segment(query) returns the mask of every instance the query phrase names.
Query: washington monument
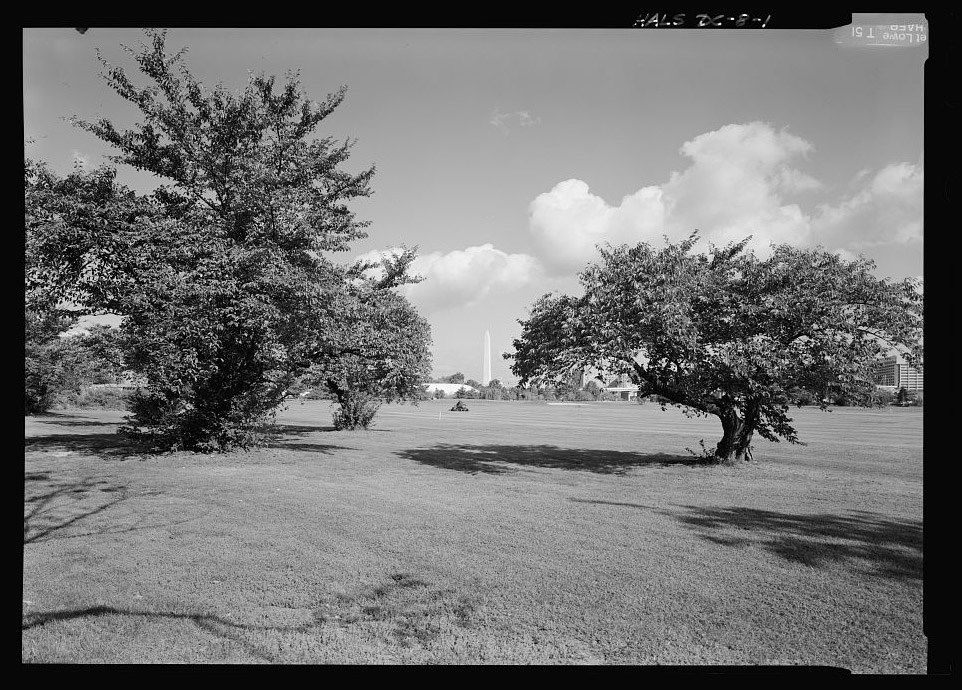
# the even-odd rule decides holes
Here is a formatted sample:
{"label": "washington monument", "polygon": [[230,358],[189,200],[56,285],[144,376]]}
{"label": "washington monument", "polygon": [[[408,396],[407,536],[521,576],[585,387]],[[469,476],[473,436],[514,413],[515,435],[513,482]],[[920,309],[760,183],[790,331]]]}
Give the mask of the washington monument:
{"label": "washington monument", "polygon": [[482,378],[481,383],[485,386],[489,385],[491,378],[491,358],[490,335],[489,331],[487,329],[484,335],[484,350],[482,370]]}

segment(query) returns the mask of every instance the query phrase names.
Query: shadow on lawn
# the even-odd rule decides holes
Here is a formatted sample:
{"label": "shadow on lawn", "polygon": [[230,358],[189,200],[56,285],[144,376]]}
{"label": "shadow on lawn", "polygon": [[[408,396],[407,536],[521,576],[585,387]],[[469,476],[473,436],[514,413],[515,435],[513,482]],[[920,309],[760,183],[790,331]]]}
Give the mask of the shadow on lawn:
{"label": "shadow on lawn", "polygon": [[284,625],[236,621],[220,615],[124,609],[103,605],[23,614],[22,619],[22,632],[55,622],[107,616],[134,616],[158,620],[162,619],[189,620],[199,628],[216,636],[226,638],[240,644],[253,656],[268,662],[283,661],[247,639],[248,631],[286,633],[315,633],[325,626],[342,627],[359,623],[382,622],[401,646],[409,647],[416,643],[429,644],[441,635],[443,628],[438,619],[447,617],[453,625],[464,628],[471,627],[474,605],[470,598],[451,589],[440,589],[430,583],[406,573],[393,573],[378,586],[366,588],[352,595],[341,594],[328,601],[320,601],[310,608],[310,621]]}
{"label": "shadow on lawn", "polygon": [[330,455],[336,451],[349,450],[357,450],[353,448],[330,444],[310,443],[296,443],[276,442],[271,444],[271,448],[281,450],[290,450],[320,453]]}
{"label": "shadow on lawn", "polygon": [[574,502],[588,504],[605,505],[609,505],[625,507],[629,507],[647,510],[655,509],[651,506],[628,502],[619,502],[602,500],[588,499],[581,499],[572,497],[567,500]]}
{"label": "shadow on lawn", "polygon": [[144,453],[131,445],[121,436],[115,433],[93,433],[89,434],[81,433],[71,434],[54,434],[25,437],[25,452],[75,452],[86,455],[97,455],[103,457],[125,460],[132,457],[142,457]]}
{"label": "shadow on lawn", "polygon": [[[274,433],[279,436],[294,436],[301,437],[313,433],[324,433],[338,431],[333,425],[321,426],[316,426],[281,424],[274,425]],[[377,432],[390,433],[390,429],[369,428],[355,430],[360,433]]]}
{"label": "shadow on lawn", "polygon": [[[25,452],[74,452],[86,455],[94,455],[115,459],[144,458],[147,454],[116,433],[78,433],[47,434],[25,437]],[[317,443],[289,443],[284,440],[289,437],[302,437],[314,432],[334,431],[333,427],[278,425],[275,429],[275,435],[269,446],[280,448],[328,453],[337,450],[349,449],[336,445]],[[50,422],[59,426],[91,427],[96,426],[119,426],[119,423],[110,424],[99,422],[71,421],[66,422],[58,420]]]}
{"label": "shadow on lawn", "polygon": [[331,425],[323,426],[297,425],[284,424],[275,424],[274,431],[279,435],[288,436],[286,435],[301,436],[316,432],[327,432],[336,431],[335,427]]}
{"label": "shadow on lawn", "polygon": [[819,514],[794,514],[740,507],[726,508],[710,508],[687,506],[688,515],[671,514],[707,540],[727,546],[759,545],[786,560],[817,568],[838,561],[860,560],[867,563],[864,568],[866,573],[894,579],[921,580],[923,560],[923,524],[914,520],[892,520],[878,514],[862,511],[850,511],[845,515]]}
{"label": "shadow on lawn", "polygon": [[[60,532],[86,519],[104,512],[127,499],[126,487],[89,479],[49,485],[36,491],[29,487],[25,496],[24,532],[24,545],[57,538]],[[48,473],[28,473],[25,478],[29,481],[47,481]]]}
{"label": "shadow on lawn", "polygon": [[[163,522],[150,521],[149,514],[141,514],[135,511],[113,511],[108,519],[103,515],[131,498],[156,495],[162,493],[153,489],[134,494],[128,487],[90,478],[68,482],[50,483],[48,472],[35,472],[24,475],[29,484],[25,485],[24,545],[55,540],[124,533],[183,524],[198,519],[199,515],[185,515],[180,519]],[[32,482],[49,482],[43,486]]]}
{"label": "shadow on lawn", "polygon": [[198,627],[216,636],[225,637],[241,644],[255,657],[272,663],[275,659],[244,639],[240,631],[247,630],[291,630],[298,631],[313,627],[313,625],[298,626],[287,628],[280,627],[245,625],[236,623],[215,615],[205,614],[185,614],[169,612],[141,611],[105,606],[93,606],[85,608],[59,610],[42,613],[24,615],[22,619],[22,631],[26,631],[52,622],[106,616],[135,616],[150,619],[175,619],[190,620]]}
{"label": "shadow on lawn", "polygon": [[123,422],[105,422],[93,420],[80,419],[38,419],[35,421],[62,427],[100,427],[107,426],[116,427],[120,426]]}
{"label": "shadow on lawn", "polygon": [[406,450],[396,452],[400,457],[424,464],[474,474],[500,474],[516,470],[512,465],[585,471],[604,474],[624,474],[635,467],[678,465],[697,465],[700,461],[692,456],[638,453],[608,450],[562,448],[549,445],[483,445],[441,444],[431,448]]}
{"label": "shadow on lawn", "polygon": [[38,422],[60,426],[112,426],[116,427],[121,425],[125,422],[122,420],[112,422],[95,420],[82,414],[49,411],[41,414],[25,415],[25,418]]}

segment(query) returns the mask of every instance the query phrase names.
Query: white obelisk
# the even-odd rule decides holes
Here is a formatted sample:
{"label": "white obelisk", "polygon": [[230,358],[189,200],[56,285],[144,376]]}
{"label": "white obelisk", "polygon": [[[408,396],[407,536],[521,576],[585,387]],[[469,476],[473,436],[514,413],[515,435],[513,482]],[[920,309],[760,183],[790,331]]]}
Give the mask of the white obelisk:
{"label": "white obelisk", "polygon": [[491,382],[491,357],[490,336],[489,331],[486,330],[484,336],[484,352],[482,374],[482,379],[481,383],[486,386]]}

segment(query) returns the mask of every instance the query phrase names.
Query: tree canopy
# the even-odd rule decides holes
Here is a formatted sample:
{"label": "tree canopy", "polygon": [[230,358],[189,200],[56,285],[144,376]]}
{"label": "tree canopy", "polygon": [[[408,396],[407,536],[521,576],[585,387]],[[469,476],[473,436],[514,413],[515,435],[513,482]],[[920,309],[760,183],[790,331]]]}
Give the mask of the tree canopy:
{"label": "tree canopy", "polygon": [[[430,325],[417,312],[406,298],[393,290],[401,284],[417,281],[406,273],[416,254],[412,250],[404,250],[399,256],[387,256],[379,266],[362,262],[351,267],[340,291],[320,310],[313,313],[315,338],[309,343],[312,350],[304,355],[312,364],[302,380],[308,385],[323,385],[337,401],[340,409],[334,415],[335,428],[368,428],[381,402],[418,401],[431,370]],[[377,277],[368,273],[371,267],[380,269]]]}
{"label": "tree canopy", "polygon": [[[25,168],[28,303],[39,309],[70,302],[82,313],[117,313],[125,316],[122,326],[128,365],[146,378],[147,386],[135,396],[127,432],[159,448],[218,450],[258,443],[259,432],[292,384],[317,361],[330,362],[357,349],[358,338],[318,337],[322,324],[343,335],[330,306],[351,297],[358,269],[334,263],[330,253],[349,250],[352,241],[365,237],[366,222],[357,221],[347,202],[369,195],[373,167],[353,174],[344,170],[352,143],[313,137],[318,125],[344,100],[344,87],[318,103],[307,97],[293,73],[280,85],[274,76],[254,75],[238,94],[219,84],[209,91],[192,76],[182,59],[186,49],[168,56],[164,31],[146,30],[147,43],[129,51],[148,84],[136,85],[123,68],[102,61],[108,86],[138,109],[142,120],[126,131],[106,119],[73,122],[118,149],[112,161],[154,174],[161,186],[142,196],[117,183],[115,171],[105,168],[89,173],[79,170],[62,180],[29,160]],[[396,274],[384,286],[400,284],[404,277]],[[381,293],[376,301],[385,306],[390,300]],[[344,317],[356,320],[358,311],[347,311]]]}
{"label": "tree canopy", "polygon": [[66,395],[79,394],[84,386],[94,383],[117,383],[121,376],[122,363],[117,330],[104,326],[95,326],[88,330],[65,335],[76,324],[75,320],[52,311],[42,312],[25,309],[25,361],[24,372],[25,394],[25,414],[45,413]]}
{"label": "tree canopy", "polygon": [[642,395],[657,395],[693,414],[719,416],[724,433],[713,453],[716,460],[729,462],[750,457],[754,431],[769,441],[800,442],[788,413],[789,392],[799,388],[813,391],[821,402],[828,392],[866,393],[873,388],[872,369],[893,348],[899,349],[913,365],[922,366],[922,299],[917,281],[881,279],[873,275],[874,264],[863,257],[851,262],[821,249],[801,249],[785,245],[775,246],[764,260],[745,250],[748,239],[700,254],[692,251],[699,238],[695,232],[686,240],[657,249],[648,244],[600,248],[601,259],[581,272],[582,296],[544,295],[533,305],[529,318],[521,321],[523,335],[514,341],[512,372],[525,384],[544,381],[562,382],[573,368],[591,367],[606,378],[626,373]]}

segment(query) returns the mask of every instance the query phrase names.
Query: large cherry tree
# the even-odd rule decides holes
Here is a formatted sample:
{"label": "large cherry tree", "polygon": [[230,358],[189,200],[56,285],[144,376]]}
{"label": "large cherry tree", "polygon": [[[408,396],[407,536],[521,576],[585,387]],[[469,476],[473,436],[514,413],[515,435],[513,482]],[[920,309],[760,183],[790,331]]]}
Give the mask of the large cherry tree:
{"label": "large cherry tree", "polygon": [[[245,87],[235,92],[220,84],[208,89],[189,72],[182,51],[168,54],[165,31],[147,30],[145,44],[129,50],[144,83],[138,83],[122,68],[103,61],[106,84],[137,109],[140,119],[127,129],[105,118],[74,123],[115,147],[113,162],[153,174],[158,188],[140,196],[118,184],[112,171],[75,175],[68,181],[77,188],[65,202],[48,193],[46,210],[27,219],[28,242],[38,247],[27,292],[67,299],[88,313],[121,313],[127,364],[148,382],[135,398],[127,432],[157,449],[225,450],[259,443],[262,429],[295,381],[312,365],[320,316],[348,290],[349,270],[333,260],[335,253],[350,250],[352,241],[365,237],[366,223],[357,220],[347,203],[369,194],[373,168],[350,173],[345,168],[352,144],[314,135],[317,129],[345,98],[343,87],[319,102],[307,97],[294,74],[281,83],[273,76],[251,75]],[[59,184],[36,166],[27,172],[45,190]],[[341,346],[350,350],[355,344],[328,341],[327,359]]]}
{"label": "large cherry tree", "polygon": [[729,463],[750,458],[754,433],[770,441],[800,442],[789,413],[790,393],[799,389],[812,391],[820,402],[829,394],[868,395],[874,388],[872,372],[881,358],[897,350],[912,364],[922,366],[922,297],[919,282],[909,279],[898,281],[874,276],[874,264],[865,258],[849,261],[821,249],[805,249],[784,245],[773,247],[769,258],[760,259],[744,248],[748,240],[696,254],[697,232],[684,241],[657,249],[648,244],[600,248],[600,259],[581,272],[582,296],[545,295],[534,304],[511,353],[505,355],[522,384],[561,380],[574,368],[591,368],[605,377],[627,374],[643,396],[657,395],[693,415],[714,415],[721,421],[722,435],[712,455],[715,461]]}

